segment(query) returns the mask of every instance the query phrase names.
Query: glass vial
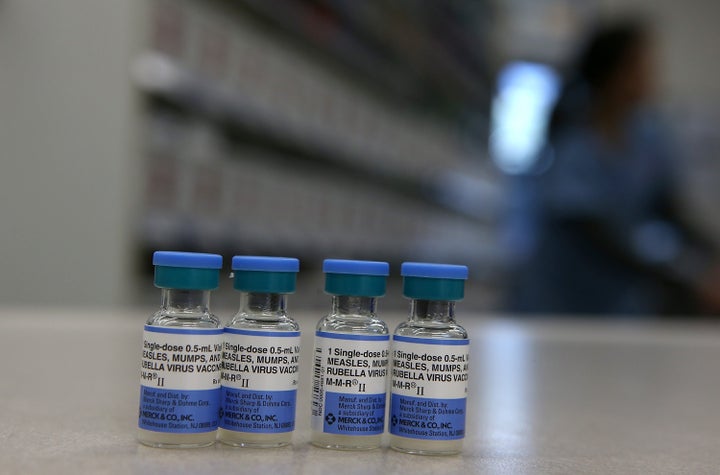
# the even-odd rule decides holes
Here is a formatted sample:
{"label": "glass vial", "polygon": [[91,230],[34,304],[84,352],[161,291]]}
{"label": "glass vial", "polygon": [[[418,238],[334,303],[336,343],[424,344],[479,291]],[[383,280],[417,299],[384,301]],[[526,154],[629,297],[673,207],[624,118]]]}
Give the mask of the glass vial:
{"label": "glass vial", "polygon": [[277,447],[289,445],[295,426],[296,403],[300,349],[300,325],[286,314],[286,295],[295,291],[299,260],[294,258],[247,256],[234,256],[232,262],[235,289],[241,292],[239,310],[225,328],[223,347],[223,360],[220,428],[218,433],[220,442],[237,447]]}
{"label": "glass vial", "polygon": [[169,448],[192,448],[212,445],[215,441],[219,412],[221,352],[223,331],[220,321],[209,309],[210,291],[218,287],[222,257],[214,254],[157,251],[153,256],[155,286],[162,289],[161,308],[148,319],[144,328],[142,353],[138,440],[145,445]]}
{"label": "glass vial", "polygon": [[384,430],[389,348],[389,333],[387,325],[376,316],[376,300],[385,294],[389,265],[384,262],[338,260],[330,259],[324,261],[323,269],[326,274],[325,291],[332,296],[332,311],[317,323],[313,359],[313,378],[311,412],[312,418],[312,444],[324,448],[343,450],[367,450],[379,447]]}
{"label": "glass vial", "polygon": [[469,342],[466,330],[455,322],[454,310],[455,302],[464,298],[464,284],[469,273],[466,266],[406,262],[402,264],[403,295],[411,300],[410,318],[399,325],[393,335],[390,416],[390,447],[406,453],[429,455],[449,455],[461,452],[465,431],[466,403],[468,384]]}

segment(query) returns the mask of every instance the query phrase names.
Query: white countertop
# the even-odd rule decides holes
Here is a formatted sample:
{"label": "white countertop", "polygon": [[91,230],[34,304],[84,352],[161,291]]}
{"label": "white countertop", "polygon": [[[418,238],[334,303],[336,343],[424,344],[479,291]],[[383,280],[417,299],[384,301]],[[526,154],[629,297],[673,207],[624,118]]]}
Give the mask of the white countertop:
{"label": "white countertop", "polygon": [[[514,321],[459,314],[459,319],[470,331],[472,346],[467,438],[462,456],[424,457],[400,454],[386,448],[364,453],[335,452],[309,446],[309,365],[303,364],[294,446],[282,449],[232,449],[219,444],[208,449],[170,450],[146,448],[135,441],[139,387],[140,338],[147,312],[0,308],[0,473],[260,473],[274,474],[459,473],[719,473],[720,461],[720,324],[693,323],[550,321]],[[311,351],[313,327],[319,315],[301,314],[298,319],[304,329],[302,363],[307,363]],[[396,314],[386,319],[393,328],[403,317]]]}

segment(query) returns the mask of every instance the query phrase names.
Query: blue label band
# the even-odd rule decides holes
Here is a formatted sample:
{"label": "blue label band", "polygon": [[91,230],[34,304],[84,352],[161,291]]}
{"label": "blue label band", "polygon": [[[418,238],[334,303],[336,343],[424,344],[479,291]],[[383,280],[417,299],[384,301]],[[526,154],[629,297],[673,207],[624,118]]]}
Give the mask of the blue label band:
{"label": "blue label band", "polygon": [[224,331],[226,333],[242,335],[250,336],[271,337],[297,337],[301,336],[301,332],[297,331],[288,331],[284,332],[276,331],[259,331],[242,329],[232,328],[225,328]]}
{"label": "blue label band", "polygon": [[464,438],[465,432],[466,406],[466,398],[454,399],[439,399],[414,397],[391,394],[390,424],[390,433],[394,435],[416,439],[435,440],[452,440]]}
{"label": "blue label band", "polygon": [[292,432],[295,427],[296,390],[280,391],[255,391],[221,387],[221,401],[222,407],[220,419],[220,426],[224,429],[241,432],[262,433],[273,433]]}
{"label": "blue label band", "polygon": [[316,336],[326,338],[342,340],[349,340],[372,341],[389,341],[389,335],[365,335],[361,334],[341,333],[335,333],[319,331],[316,331]]}
{"label": "blue label band", "polygon": [[450,346],[458,346],[469,345],[469,339],[441,339],[423,338],[413,337],[394,335],[392,340],[403,342],[418,344],[443,345]]}
{"label": "blue label band", "polygon": [[148,325],[144,325],[144,330],[150,332],[170,334],[197,335],[219,335],[223,333],[223,328],[210,328],[206,329],[196,328],[188,328],[166,327],[161,327]]}
{"label": "blue label band", "polygon": [[331,392],[326,392],[323,418],[323,432],[342,435],[354,435],[361,436],[382,434],[384,430],[384,422],[386,398],[386,394],[351,394]]}
{"label": "blue label band", "polygon": [[220,403],[220,388],[207,390],[170,390],[141,386],[138,426],[142,429],[158,432],[171,433],[199,433],[215,431],[218,426]]}

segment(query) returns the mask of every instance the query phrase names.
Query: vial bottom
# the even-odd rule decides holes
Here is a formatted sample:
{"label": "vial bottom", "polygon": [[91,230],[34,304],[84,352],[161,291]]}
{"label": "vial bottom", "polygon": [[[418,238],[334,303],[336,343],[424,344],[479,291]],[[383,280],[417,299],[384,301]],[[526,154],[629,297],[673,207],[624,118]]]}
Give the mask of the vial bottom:
{"label": "vial bottom", "polygon": [[196,448],[207,447],[213,445],[216,439],[216,431],[186,434],[179,434],[150,431],[142,429],[138,429],[138,441],[144,445],[159,448],[178,448],[182,449],[189,448]]}
{"label": "vial bottom", "polygon": [[394,435],[390,435],[390,447],[394,450],[410,454],[425,455],[453,455],[458,454],[462,451],[463,439],[451,440],[427,440],[408,438]]}
{"label": "vial bottom", "polygon": [[336,450],[355,451],[372,450],[380,447],[382,435],[362,436],[351,436],[331,434],[315,431],[312,434],[311,444],[318,447]]}
{"label": "vial bottom", "polygon": [[233,431],[220,428],[218,431],[218,440],[224,444],[235,447],[262,448],[274,448],[286,446],[291,444],[292,432],[288,432],[276,434],[267,434]]}

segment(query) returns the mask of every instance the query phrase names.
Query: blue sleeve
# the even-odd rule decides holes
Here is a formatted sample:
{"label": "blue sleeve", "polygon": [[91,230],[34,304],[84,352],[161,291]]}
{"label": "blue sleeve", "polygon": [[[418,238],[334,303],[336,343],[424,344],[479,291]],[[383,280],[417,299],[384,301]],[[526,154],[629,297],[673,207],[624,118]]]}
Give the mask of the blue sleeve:
{"label": "blue sleeve", "polygon": [[556,141],[552,150],[553,158],[544,181],[543,199],[546,210],[553,216],[557,218],[584,218],[603,219],[612,213],[609,202],[605,175],[600,165],[600,159],[597,155],[597,148],[586,135],[579,131],[575,133],[569,133],[564,137]]}

